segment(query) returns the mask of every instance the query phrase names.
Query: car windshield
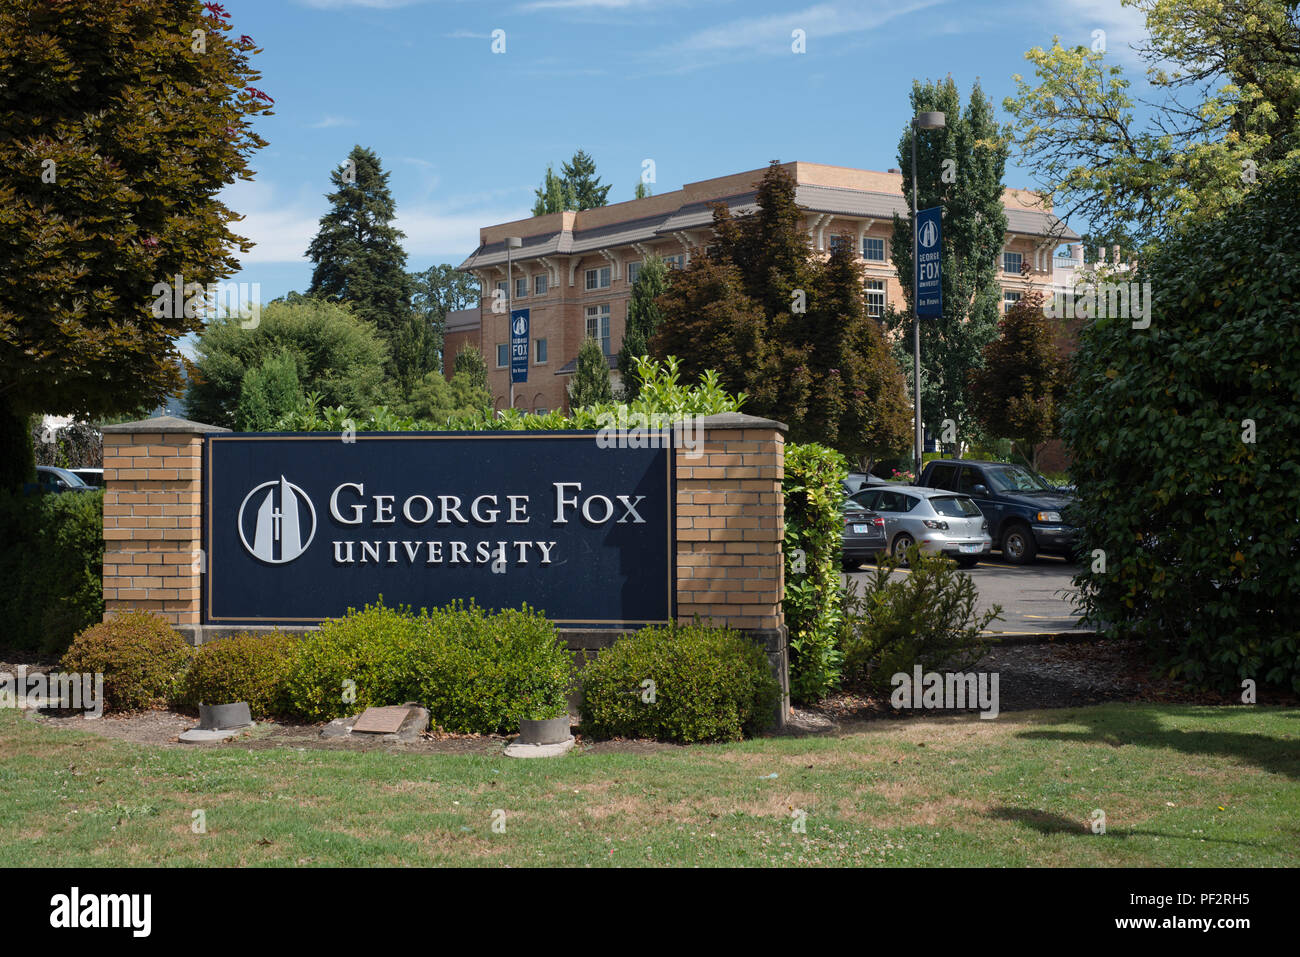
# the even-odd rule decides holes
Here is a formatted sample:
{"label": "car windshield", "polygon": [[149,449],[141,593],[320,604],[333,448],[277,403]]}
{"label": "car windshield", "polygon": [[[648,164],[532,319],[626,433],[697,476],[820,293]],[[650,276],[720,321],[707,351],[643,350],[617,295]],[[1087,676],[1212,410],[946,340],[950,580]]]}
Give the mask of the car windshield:
{"label": "car windshield", "polygon": [[936,513],[946,517],[976,517],[982,514],[974,502],[969,498],[958,496],[931,497],[930,502]]}
{"label": "car windshield", "polygon": [[77,488],[82,487],[86,487],[86,484],[80,477],[69,471],[62,469],[53,468],[50,472],[46,473],[49,477],[49,484],[54,484],[58,480],[62,480],[67,486]]}
{"label": "car windshield", "polygon": [[1017,491],[1025,492],[1056,491],[1056,488],[1036,473],[1019,466],[999,466],[986,469],[988,476],[995,490],[1000,492]]}
{"label": "car windshield", "polygon": [[841,508],[844,513],[858,515],[865,513],[869,510],[857,501],[850,499],[846,499],[842,504]]}

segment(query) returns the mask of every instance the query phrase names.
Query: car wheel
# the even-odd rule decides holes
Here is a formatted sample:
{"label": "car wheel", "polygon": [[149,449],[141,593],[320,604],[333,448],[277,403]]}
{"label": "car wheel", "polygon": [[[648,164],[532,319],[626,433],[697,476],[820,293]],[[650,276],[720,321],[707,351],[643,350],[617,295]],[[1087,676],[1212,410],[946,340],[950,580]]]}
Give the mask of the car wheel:
{"label": "car wheel", "polygon": [[1003,537],[1002,548],[1003,557],[1012,564],[1023,565],[1031,563],[1036,559],[1037,547],[1032,533],[1028,527],[1021,525],[1016,525],[1009,528]]}
{"label": "car wheel", "polygon": [[915,543],[910,535],[905,534],[901,534],[894,539],[891,553],[894,559],[905,568],[908,564],[906,553],[909,548]]}

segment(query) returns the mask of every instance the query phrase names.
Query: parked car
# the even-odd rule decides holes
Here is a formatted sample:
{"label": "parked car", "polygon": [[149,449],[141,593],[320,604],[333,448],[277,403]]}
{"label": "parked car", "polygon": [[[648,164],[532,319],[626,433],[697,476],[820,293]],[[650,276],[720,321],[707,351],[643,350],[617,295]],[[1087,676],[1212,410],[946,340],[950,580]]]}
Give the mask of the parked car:
{"label": "parked car", "polygon": [[102,468],[76,468],[68,470],[81,479],[89,486],[96,488],[102,488],[104,484]]}
{"label": "parked car", "polygon": [[887,481],[869,473],[863,472],[849,472],[842,484],[847,495],[852,495],[869,486],[890,484]]}
{"label": "parked car", "polygon": [[1014,564],[1032,563],[1040,551],[1072,558],[1079,538],[1079,530],[1069,523],[1066,511],[1076,496],[1052,484],[1032,470],[1016,464],[954,459],[930,461],[925,467],[919,484],[926,487],[944,489],[970,496],[988,520],[991,537],[1005,559]]}
{"label": "parked car", "polygon": [[868,487],[851,498],[882,517],[889,551],[900,562],[906,562],[906,550],[914,543],[925,554],[943,554],[954,559],[964,567],[971,567],[990,552],[992,544],[987,521],[970,497],[932,488],[890,485],[883,487]]}
{"label": "parked car", "polygon": [[847,570],[855,570],[865,561],[870,560],[887,549],[884,520],[878,515],[851,499],[846,499],[841,506],[844,522],[842,535],[843,553],[843,567]]}
{"label": "parked car", "polygon": [[57,467],[47,466],[37,466],[37,485],[43,491],[58,493],[91,491],[91,487],[71,471]]}

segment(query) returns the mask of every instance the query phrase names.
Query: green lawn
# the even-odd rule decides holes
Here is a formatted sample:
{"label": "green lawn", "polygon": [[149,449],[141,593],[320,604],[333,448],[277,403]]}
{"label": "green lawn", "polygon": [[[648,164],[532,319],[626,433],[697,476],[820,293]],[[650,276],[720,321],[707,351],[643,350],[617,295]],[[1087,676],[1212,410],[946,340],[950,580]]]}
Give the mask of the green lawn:
{"label": "green lawn", "polygon": [[[873,722],[841,737],[763,739],[734,745],[666,749],[649,754],[576,752],[562,759],[523,761],[500,757],[224,747],[202,749],[150,748],[29,722],[11,710],[0,712],[0,865],[371,865],[413,864],[564,865],[1167,865],[1300,866],[1300,710],[1109,704],[1101,707],[1005,715],[992,722],[973,717]],[[1104,836],[1088,830],[1094,808],[1108,816]],[[206,813],[207,834],[192,833],[192,812]],[[794,810],[806,811],[806,834],[792,831]],[[496,810],[504,811],[504,834],[491,829]]]}

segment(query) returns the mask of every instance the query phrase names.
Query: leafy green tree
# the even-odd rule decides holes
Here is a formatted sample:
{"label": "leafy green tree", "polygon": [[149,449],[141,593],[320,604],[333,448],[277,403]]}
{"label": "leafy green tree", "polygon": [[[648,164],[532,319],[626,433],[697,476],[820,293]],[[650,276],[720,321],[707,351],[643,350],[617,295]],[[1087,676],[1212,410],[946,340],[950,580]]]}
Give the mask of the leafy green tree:
{"label": "leafy green tree", "polygon": [[535,190],[536,197],[532,213],[535,217],[577,208],[577,201],[572,189],[572,185],[554,172],[553,165],[548,164],[543,184]]}
{"label": "leafy green tree", "polygon": [[[963,113],[956,83],[949,77],[940,83],[913,82],[911,112],[941,111],[946,114],[946,128],[922,131],[917,142],[917,209],[943,207],[941,263],[943,316],[921,321],[921,393],[924,424],[933,435],[941,435],[943,419],[954,420],[961,444],[975,436],[973,417],[969,415],[966,375],[981,364],[984,347],[996,337],[1002,296],[998,268],[1008,226],[1002,202],[1008,133],[995,121],[992,105],[976,82]],[[884,322],[895,335],[895,354],[910,388],[912,376],[913,227],[910,214],[914,188],[911,175],[912,128],[910,122],[899,140],[898,156],[909,215],[895,218],[890,252],[907,304],[906,312],[888,308]]]}
{"label": "leafy green tree", "polygon": [[303,397],[292,353],[278,355],[267,355],[260,365],[248,369],[243,376],[235,417],[237,429],[241,431],[269,431],[280,418],[299,404]]}
{"label": "leafy green tree", "polygon": [[1066,214],[1091,221],[1093,234],[1135,251],[1168,237],[1186,220],[1212,220],[1256,185],[1281,175],[1300,161],[1300,27],[1296,3],[1279,0],[1129,0],[1144,16],[1148,37],[1138,48],[1150,84],[1160,96],[1155,104],[1135,100],[1123,67],[1106,61],[1104,49],[1066,48],[1055,38],[1049,51],[1036,47],[1025,54],[1036,72],[1033,86],[1016,74],[1017,95],[1006,99],[1004,107],[1015,119],[1015,140],[1024,165],[1034,170]]}
{"label": "leafy green tree", "polygon": [[599,341],[588,336],[579,350],[576,369],[570,391],[570,407],[575,408],[583,408],[599,404],[612,402],[613,396],[607,359]]}
{"label": "leafy green tree", "polygon": [[229,16],[219,4],[160,0],[105,4],[94,0],[8,0],[0,10],[0,218],[0,487],[14,486],[30,476],[32,459],[25,424],[28,413],[45,412],[95,417],[160,402],[183,387],[183,361],[175,340],[203,326],[201,310],[170,301],[158,316],[156,284],[205,284],[223,279],[239,268],[235,252],[252,246],[228,228],[238,217],[219,200],[219,192],[236,179],[250,179],[249,159],[265,142],[252,131],[252,119],[269,110],[270,97],[252,85],[260,78],[249,61],[257,46],[248,37],[232,38]]}
{"label": "leafy green tree", "polygon": [[656,300],[666,291],[669,281],[668,267],[660,257],[648,256],[643,260],[629,299],[624,339],[618,357],[618,366],[622,380],[625,398],[629,401],[637,396],[641,384],[636,376],[636,358],[649,355],[649,343],[656,333],[662,318],[662,312]]}
{"label": "leafy green tree", "polygon": [[1159,653],[1171,673],[1239,695],[1244,678],[1300,691],[1300,502],[1295,438],[1300,432],[1300,335],[1296,334],[1295,296],[1300,284],[1300,171],[1292,170],[1260,186],[1214,220],[1192,222],[1160,248],[1134,279],[1151,283],[1149,328],[1134,328],[1132,319],[1113,315],[1086,321],[1080,331],[1061,424],[1079,497],[1073,519],[1080,528],[1083,569],[1075,579],[1088,617],[1113,635],[1143,638]]}
{"label": "leafy green tree", "polygon": [[442,338],[440,324],[436,326],[422,312],[413,309],[404,325],[394,336],[391,343],[391,359],[390,363],[392,383],[398,397],[408,397],[416,384],[428,374],[439,370]]}
{"label": "leafy green tree", "polygon": [[467,374],[469,381],[473,388],[488,392],[488,373],[486,361],[478,348],[472,345],[467,345],[455,357],[453,368],[453,378],[463,373]]}
{"label": "leafy green tree", "polygon": [[576,205],[572,207],[579,211],[607,205],[607,197],[612,185],[600,186],[600,179],[597,175],[594,161],[585,151],[578,149],[570,161],[563,164],[562,168],[563,178],[566,188],[571,193]]}
{"label": "leafy green tree", "polygon": [[406,254],[401,244],[404,234],[393,225],[396,207],[388,187],[389,173],[384,171],[375,152],[357,145],[353,148],[344,164],[330,173],[334,191],[326,195],[332,207],[320,220],[320,227],[306,253],[315,266],[308,295],[352,305],[355,316],[374,325],[387,342],[392,340],[407,322],[411,307],[412,283],[406,271]]}
{"label": "leafy green tree", "polygon": [[431,372],[417,383],[409,399],[400,405],[397,410],[400,414],[422,422],[445,422],[448,418],[472,415],[491,407],[491,397],[487,389],[474,383],[471,373],[463,372],[455,374],[449,382],[439,372]]}
{"label": "leafy green tree", "polygon": [[1039,446],[1055,436],[1059,419],[1060,402],[1065,385],[1064,364],[1047,319],[1043,316],[1043,296],[1031,291],[1008,309],[999,327],[999,336],[985,347],[983,366],[969,374],[969,391],[974,416],[992,436],[1013,438],[1036,470]]}
{"label": "leafy green tree", "polygon": [[250,369],[260,367],[268,356],[291,355],[302,391],[319,393],[327,404],[367,408],[377,403],[386,390],[383,370],[388,350],[371,325],[354,317],[346,306],[309,298],[301,303],[273,302],[262,308],[258,325],[245,329],[237,316],[210,322],[196,343],[196,373],[186,397],[187,416],[200,422],[234,428],[245,373]]}

